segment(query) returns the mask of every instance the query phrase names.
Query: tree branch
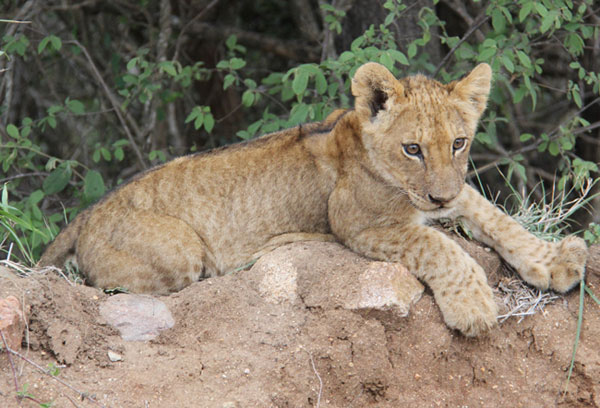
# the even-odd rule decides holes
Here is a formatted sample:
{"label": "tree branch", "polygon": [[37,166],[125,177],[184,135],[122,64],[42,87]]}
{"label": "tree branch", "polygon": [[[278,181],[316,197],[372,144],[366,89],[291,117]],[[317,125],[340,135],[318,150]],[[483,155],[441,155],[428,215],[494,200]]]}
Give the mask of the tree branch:
{"label": "tree branch", "polygon": [[296,61],[302,61],[319,62],[320,58],[318,48],[313,46],[307,46],[296,41],[288,41],[253,32],[242,30],[234,27],[213,25],[206,23],[196,22],[190,30],[193,34],[208,40],[219,41],[232,35],[235,35],[240,43],[251,47],[260,49],[266,52]]}
{"label": "tree branch", "polygon": [[455,46],[445,56],[437,67],[435,71],[432,76],[435,78],[443,67],[447,63],[449,59],[456,51],[479,27],[485,23],[492,17],[487,16],[482,18],[470,28]]}
{"label": "tree branch", "polygon": [[117,100],[108,87],[97,68],[86,48],[76,40],[72,40],[67,43],[72,43],[81,49],[89,64],[93,73],[114,109],[115,113],[118,118],[137,157],[139,162],[144,170],[148,167],[139,148],[133,136],[126,123],[121,111],[120,105]]}

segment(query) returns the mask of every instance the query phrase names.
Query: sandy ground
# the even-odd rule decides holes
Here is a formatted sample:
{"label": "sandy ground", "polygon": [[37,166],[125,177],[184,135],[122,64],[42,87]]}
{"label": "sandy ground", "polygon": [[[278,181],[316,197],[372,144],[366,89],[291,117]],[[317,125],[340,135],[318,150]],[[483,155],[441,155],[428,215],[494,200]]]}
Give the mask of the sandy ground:
{"label": "sandy ground", "polygon": [[[564,393],[576,330],[579,290],[559,298],[534,315],[523,318],[511,317],[483,338],[468,339],[446,327],[429,291],[412,307],[408,318],[391,322],[381,316],[306,303],[302,298],[297,302],[268,303],[257,290],[251,270],[198,282],[176,294],[160,298],[171,311],[176,325],[147,342],[127,342],[99,315],[99,307],[109,295],[82,285],[74,285],[53,272],[18,278],[6,271],[0,277],[0,298],[12,293],[30,307],[28,331],[21,354],[45,369],[51,364],[61,369],[56,377],[46,374],[13,354],[14,373],[5,352],[0,354],[0,407],[38,407],[32,400],[16,400],[15,384],[40,402],[53,402],[53,407],[449,407],[600,407],[600,307],[586,295],[583,327],[572,378]],[[595,293],[600,295],[600,273],[590,270],[586,281]],[[121,361],[110,361],[108,351],[120,355]],[[324,250],[319,255],[332,262],[333,255]],[[503,277],[489,278],[496,285]],[[348,268],[348,260],[336,263]],[[321,270],[324,279],[331,271]]]}

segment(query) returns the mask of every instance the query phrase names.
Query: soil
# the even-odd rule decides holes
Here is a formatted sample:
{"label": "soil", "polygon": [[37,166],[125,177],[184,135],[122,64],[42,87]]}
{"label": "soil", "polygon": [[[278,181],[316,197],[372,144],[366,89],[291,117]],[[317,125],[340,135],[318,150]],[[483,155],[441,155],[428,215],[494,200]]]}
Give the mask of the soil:
{"label": "soil", "polygon": [[[172,313],[176,324],[151,341],[126,341],[100,316],[99,307],[109,295],[88,286],[75,285],[55,273],[30,273],[26,278],[5,270],[0,275],[0,298],[15,294],[29,309],[28,329],[20,354],[46,369],[50,363],[61,369],[55,378],[12,354],[13,372],[6,352],[0,353],[0,407],[36,407],[40,404],[16,397],[15,384],[42,403],[52,401],[55,407],[387,407],[600,407],[600,307],[586,294],[584,319],[572,376],[567,388],[567,372],[571,361],[579,306],[579,290],[560,297],[532,316],[509,318],[483,338],[467,338],[446,327],[430,292],[426,291],[411,308],[409,316],[391,325],[378,315],[306,303],[301,299],[295,302],[266,302],[257,287],[251,270],[198,282],[171,296],[160,297]],[[588,269],[587,284],[596,295],[600,294],[600,272]],[[333,262],[333,254],[314,254]],[[490,276],[490,282],[496,285],[502,276]],[[333,272],[322,270],[324,279]],[[499,268],[492,262],[486,269]],[[299,288],[303,294],[312,288]]]}

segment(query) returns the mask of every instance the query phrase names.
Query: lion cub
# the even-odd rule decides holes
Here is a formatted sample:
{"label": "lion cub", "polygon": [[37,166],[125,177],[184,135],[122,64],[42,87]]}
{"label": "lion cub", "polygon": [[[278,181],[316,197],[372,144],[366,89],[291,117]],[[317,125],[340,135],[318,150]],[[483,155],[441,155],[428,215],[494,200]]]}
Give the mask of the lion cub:
{"label": "lion cub", "polygon": [[358,68],[351,84],[356,106],[353,110],[333,112],[324,122],[300,126],[211,152],[179,158],[143,173],[115,190],[78,216],[52,243],[42,257],[41,264],[61,265],[72,254],[91,284],[104,288],[121,286],[135,292],[166,293],[176,291],[201,278],[223,274],[280,245],[296,241],[335,239],[360,254],[379,260],[398,261],[430,286],[447,324],[468,336],[478,335],[496,323],[497,308],[483,269],[453,241],[426,224],[440,217],[462,217],[477,239],[496,249],[527,283],[539,288],[565,292],[582,280],[587,254],[585,242],[573,236],[555,244],[539,240],[465,184],[468,156],[479,118],[486,107],[492,73],[488,64],[481,64],[461,80],[444,85],[420,75],[398,80],[380,64],[368,63]]}

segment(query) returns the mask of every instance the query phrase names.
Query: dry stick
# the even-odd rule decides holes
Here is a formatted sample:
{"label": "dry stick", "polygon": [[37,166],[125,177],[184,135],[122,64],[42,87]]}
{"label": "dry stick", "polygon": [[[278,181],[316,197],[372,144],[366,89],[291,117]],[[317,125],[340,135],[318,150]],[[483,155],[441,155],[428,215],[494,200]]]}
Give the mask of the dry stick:
{"label": "dry stick", "polygon": [[308,354],[311,362],[312,368],[315,374],[318,379],[320,385],[319,388],[318,397],[317,401],[316,408],[319,408],[322,394],[323,387],[323,383],[321,378],[315,366],[314,360],[311,353],[307,350],[305,350]]}
{"label": "dry stick", "polygon": [[477,29],[491,18],[490,16],[486,16],[486,17],[482,19],[477,23],[471,27],[453,48],[449,52],[443,59],[437,67],[433,75],[434,79],[436,77],[441,69],[446,63],[451,56],[453,55],[460,45],[466,41]]}
{"label": "dry stick", "polygon": [[220,0],[214,0],[210,3],[201,11],[184,26],[180,32],[176,43],[175,52],[172,60],[177,60],[179,53],[183,36],[183,35],[195,21],[199,19],[210,10],[217,5]]}
{"label": "dry stick", "polygon": [[71,404],[77,408],[79,408],[79,407],[72,399],[72,398],[67,395],[63,395],[71,402]]}
{"label": "dry stick", "polygon": [[106,84],[98,70],[86,48],[76,40],[68,41],[81,49],[89,63],[95,76],[102,87],[124,129],[128,139],[140,163],[145,170],[148,167],[141,152],[138,147],[125,121],[118,103]]}
{"label": "dry stick", "polygon": [[[79,395],[82,400],[86,399],[100,407],[105,408],[105,406],[100,403],[86,393],[80,391],[71,385],[59,378],[53,375],[47,370],[18,352],[9,348],[5,341],[4,345],[6,349],[9,354],[12,354],[20,358],[52,378],[63,385],[70,389]],[[4,342],[4,337],[0,329],[0,334],[2,334],[2,338]]]}
{"label": "dry stick", "polygon": [[[12,358],[9,352],[7,350],[7,355],[11,368],[13,375],[14,382],[15,386],[15,389],[18,394],[19,391],[18,381],[17,378],[16,373],[12,359]],[[0,336],[2,339],[5,349],[8,350],[8,346],[2,330],[0,328]]]}
{"label": "dry stick", "polygon": [[[507,152],[506,155],[497,159],[492,162],[478,168],[476,172],[480,174],[490,169],[495,167],[504,159],[512,157],[518,154],[526,153],[531,151],[537,149],[539,145],[546,141],[542,139],[537,139],[536,141],[519,149]],[[575,117],[579,115],[593,105],[600,102],[600,97],[599,96],[570,116],[558,125],[549,133],[547,142],[553,141],[561,137],[561,133],[559,133],[560,127],[570,121]],[[580,129],[571,132],[575,135],[600,127],[600,121]],[[476,173],[472,171],[468,173],[470,177]]]}
{"label": "dry stick", "polygon": [[41,401],[38,400],[31,396],[23,394],[20,394],[18,381],[16,371],[14,367],[14,362],[13,364],[11,353],[6,341],[3,331],[0,328],[0,336],[4,345],[4,346],[7,351],[7,357],[9,361],[11,368],[13,376],[14,384],[15,384],[16,398],[18,401],[22,399],[27,399],[41,405]]}

